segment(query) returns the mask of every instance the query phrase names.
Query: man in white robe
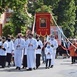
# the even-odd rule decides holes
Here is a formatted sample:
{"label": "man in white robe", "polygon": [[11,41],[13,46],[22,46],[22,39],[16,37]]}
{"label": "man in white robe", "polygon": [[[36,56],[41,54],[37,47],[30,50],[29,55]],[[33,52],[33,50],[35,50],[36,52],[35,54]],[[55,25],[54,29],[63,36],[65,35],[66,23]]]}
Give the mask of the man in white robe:
{"label": "man in white robe", "polygon": [[35,50],[37,47],[37,43],[36,39],[34,39],[32,34],[29,34],[28,38],[29,37],[26,41],[26,45],[27,53],[27,65],[28,69],[26,70],[31,70],[36,67],[35,62],[36,61],[35,56]]}
{"label": "man in white robe", "polygon": [[19,33],[17,38],[14,43],[15,49],[14,55],[15,54],[14,56],[16,69],[20,70],[22,63],[22,51],[25,45],[25,41],[26,40],[22,39],[22,37],[21,33]]}
{"label": "man in white robe", "polygon": [[51,35],[49,40],[48,41],[50,42],[51,46],[53,49],[52,57],[51,64],[51,69],[53,67],[55,63],[53,62],[55,62],[56,50],[58,46],[58,42],[57,41],[53,35]]}

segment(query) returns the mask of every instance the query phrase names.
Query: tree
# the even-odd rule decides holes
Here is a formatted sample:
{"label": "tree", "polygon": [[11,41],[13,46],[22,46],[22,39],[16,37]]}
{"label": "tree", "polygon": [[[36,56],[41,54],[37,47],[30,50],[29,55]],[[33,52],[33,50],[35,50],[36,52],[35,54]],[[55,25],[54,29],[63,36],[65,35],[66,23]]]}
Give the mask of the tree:
{"label": "tree", "polygon": [[41,8],[36,9],[36,12],[47,12],[51,13],[51,9],[52,10],[50,6],[44,5],[42,5]]}
{"label": "tree", "polygon": [[45,5],[43,4],[43,0],[29,0],[28,3],[27,7],[28,5],[28,12],[32,14],[34,16],[36,12],[36,10],[41,8],[41,6]]}
{"label": "tree", "polygon": [[20,32],[21,32],[21,28],[22,26],[27,27],[28,24],[29,26],[31,22],[30,18],[25,12],[21,11],[16,11],[18,12],[14,12],[12,15],[11,22],[12,23],[14,27],[13,26],[15,33],[15,35]]}
{"label": "tree", "polygon": [[10,8],[14,11],[17,11],[19,9],[23,9],[23,8],[27,2],[27,0],[10,0],[12,1],[8,0],[0,0],[0,13],[2,13],[8,9],[9,8]]}
{"label": "tree", "polygon": [[75,11],[76,15],[76,18],[74,28],[75,28],[74,35],[75,36],[77,37],[77,0],[75,0],[76,12]]}
{"label": "tree", "polygon": [[[30,17],[27,15],[27,10],[26,12],[27,6],[26,8],[27,2],[27,0],[10,0],[12,1],[8,0],[0,0],[0,9],[3,11],[0,11],[1,14],[10,8],[10,9],[14,10],[13,11],[11,18],[11,21],[8,21],[14,26],[10,28],[12,28],[14,33],[13,34],[15,35],[20,32],[22,32],[23,26],[25,30],[25,27],[27,27],[27,25],[31,25],[31,21],[32,22]],[[3,33],[5,34],[6,33],[7,35],[7,32]],[[5,25],[7,28],[6,24]]]}
{"label": "tree", "polygon": [[44,4],[48,6],[51,6],[52,7],[52,11],[56,16],[56,9],[58,6],[58,2],[61,0],[43,0]]}
{"label": "tree", "polygon": [[74,34],[74,27],[75,23],[76,13],[75,15],[76,8],[74,0],[63,0],[65,1],[61,0],[60,0],[59,5],[57,9],[57,17],[58,15],[57,23],[61,26],[63,27],[64,32],[67,37],[73,36]]}
{"label": "tree", "polygon": [[3,27],[3,31],[2,35],[7,37],[8,34],[13,35],[14,32],[12,23],[8,23]]}

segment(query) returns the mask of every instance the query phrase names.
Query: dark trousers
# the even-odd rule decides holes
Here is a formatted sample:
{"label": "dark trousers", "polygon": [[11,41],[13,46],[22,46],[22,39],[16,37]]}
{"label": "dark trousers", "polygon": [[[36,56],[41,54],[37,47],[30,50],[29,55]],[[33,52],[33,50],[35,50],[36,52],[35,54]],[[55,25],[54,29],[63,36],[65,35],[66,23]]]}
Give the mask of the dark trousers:
{"label": "dark trousers", "polygon": [[12,57],[12,54],[11,53],[7,53],[7,55],[6,59],[8,63],[8,65],[10,65]]}
{"label": "dark trousers", "polygon": [[36,54],[36,67],[37,69],[40,65],[40,57],[41,55],[40,54]]}
{"label": "dark trousers", "polygon": [[23,67],[27,67],[27,55],[24,55],[23,58]]}
{"label": "dark trousers", "polygon": [[[51,59],[46,59],[46,67],[50,67],[51,65]],[[48,66],[48,64],[49,64],[49,65]]]}
{"label": "dark trousers", "polygon": [[44,51],[42,51],[42,58],[44,64],[46,61],[46,56]]}
{"label": "dark trousers", "polygon": [[3,69],[5,66],[6,60],[6,56],[0,56],[0,64],[2,67]]}
{"label": "dark trousers", "polygon": [[73,56],[71,57],[72,63],[75,63],[75,56]]}

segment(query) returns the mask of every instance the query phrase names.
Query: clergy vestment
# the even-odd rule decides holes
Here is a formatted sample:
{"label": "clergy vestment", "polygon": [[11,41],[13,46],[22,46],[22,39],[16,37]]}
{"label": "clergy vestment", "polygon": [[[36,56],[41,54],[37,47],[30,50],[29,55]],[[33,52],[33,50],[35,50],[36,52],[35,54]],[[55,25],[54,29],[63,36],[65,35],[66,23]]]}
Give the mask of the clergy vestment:
{"label": "clergy vestment", "polygon": [[35,61],[36,61],[35,54],[35,50],[37,47],[37,43],[36,39],[32,38],[28,38],[26,41],[26,45],[27,53],[27,65],[28,69],[32,69],[36,67],[35,64],[36,64]]}
{"label": "clergy vestment", "polygon": [[17,38],[14,43],[15,49],[14,54],[15,66],[19,68],[21,67],[22,63],[22,51],[24,48],[25,44],[25,40],[22,38]]}

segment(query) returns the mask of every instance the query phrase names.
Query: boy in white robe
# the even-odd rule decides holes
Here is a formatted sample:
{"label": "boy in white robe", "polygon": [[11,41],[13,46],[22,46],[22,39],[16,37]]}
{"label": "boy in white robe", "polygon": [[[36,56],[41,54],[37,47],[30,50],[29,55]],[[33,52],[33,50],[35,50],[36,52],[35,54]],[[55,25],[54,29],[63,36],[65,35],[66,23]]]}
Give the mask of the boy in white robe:
{"label": "boy in white robe", "polygon": [[7,55],[6,59],[8,63],[8,67],[10,67],[10,63],[11,63],[12,56],[14,49],[14,44],[12,40],[11,41],[11,36],[8,36],[8,38],[6,42],[8,43],[7,54]]}
{"label": "boy in white robe", "polygon": [[[47,42],[47,45],[45,49],[46,61],[46,69],[51,67],[51,62],[53,50],[49,42]],[[48,66],[48,64],[49,64],[49,65]]]}
{"label": "boy in white robe", "polygon": [[53,47],[53,51],[52,55],[53,53],[51,63],[51,67],[52,69],[55,63],[56,52],[57,46],[58,48],[58,43],[54,36],[55,35],[51,35],[49,40],[47,41],[50,42],[52,49]]}
{"label": "boy in white robe", "polygon": [[6,52],[8,45],[6,41],[6,38],[4,37],[2,37],[2,41],[0,41],[0,64],[2,67],[3,69],[5,67],[6,61]]}
{"label": "boy in white robe", "polygon": [[40,65],[40,59],[42,50],[43,44],[39,37],[39,36],[36,37],[37,41],[37,45],[36,54],[36,67],[37,69]]}

